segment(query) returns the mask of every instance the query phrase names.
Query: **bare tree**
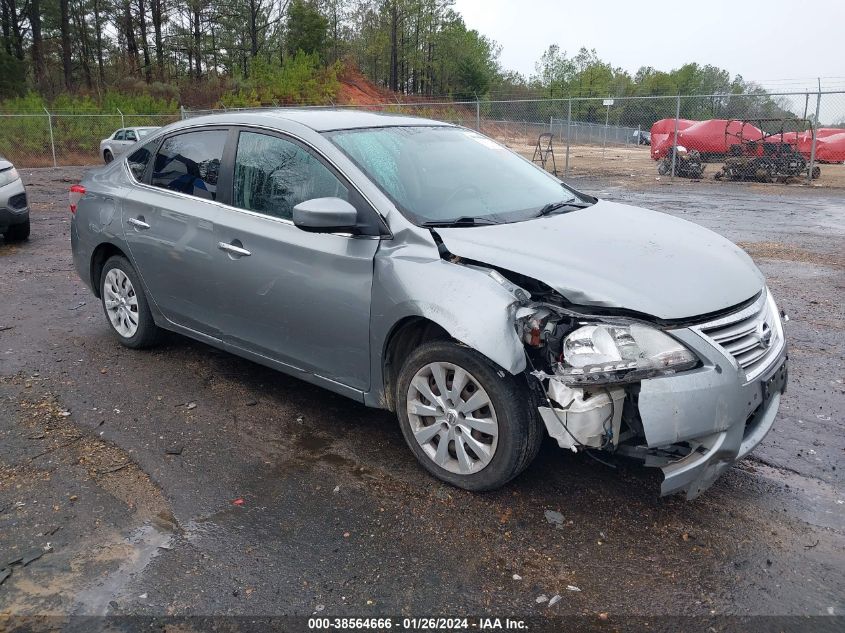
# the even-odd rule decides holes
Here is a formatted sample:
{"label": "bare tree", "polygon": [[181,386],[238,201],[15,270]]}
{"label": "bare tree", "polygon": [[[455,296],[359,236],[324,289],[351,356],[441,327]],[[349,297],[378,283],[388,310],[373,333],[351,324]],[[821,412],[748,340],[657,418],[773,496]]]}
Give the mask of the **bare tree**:
{"label": "bare tree", "polygon": [[142,51],[144,63],[144,76],[147,83],[151,83],[152,79],[152,72],[150,54],[147,33],[147,28],[146,9],[144,0],[138,0],[138,18],[140,30]]}
{"label": "bare tree", "polygon": [[153,24],[156,55],[157,76],[159,80],[164,80],[164,45],[162,33],[163,20],[166,18],[165,13],[164,0],[150,0],[150,5],[151,17]]}
{"label": "bare tree", "polygon": [[[45,78],[45,72],[43,50],[43,42],[42,38],[40,8],[39,0],[30,0],[30,12],[29,17],[32,41],[31,51],[35,81],[36,85],[42,86]],[[7,0],[11,9],[13,15],[15,15],[15,5],[14,0]],[[18,58],[23,60],[23,53],[21,48]]]}
{"label": "bare tree", "polygon": [[69,21],[69,0],[59,0],[60,8],[61,53],[62,61],[63,77],[65,88],[69,91],[72,87],[72,58]]}

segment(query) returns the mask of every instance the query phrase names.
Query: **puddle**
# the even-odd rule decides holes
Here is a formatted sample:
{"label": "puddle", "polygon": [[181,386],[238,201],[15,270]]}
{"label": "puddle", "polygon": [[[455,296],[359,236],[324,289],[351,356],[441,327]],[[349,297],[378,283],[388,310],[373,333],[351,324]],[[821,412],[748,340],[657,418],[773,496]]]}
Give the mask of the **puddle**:
{"label": "puddle", "polygon": [[73,615],[108,615],[109,603],[121,596],[135,575],[141,573],[162,550],[169,547],[174,537],[174,532],[161,530],[165,522],[147,523],[136,530],[123,542],[126,546],[126,557],[117,570],[109,573],[100,580],[76,594],[72,611]]}
{"label": "puddle", "polygon": [[750,468],[743,468],[747,472],[752,472],[756,475],[776,482],[787,487],[796,497],[797,503],[792,504],[792,512],[795,517],[811,526],[841,531],[845,526],[845,495],[834,486],[828,483],[812,477],[806,477],[788,470],[775,468],[758,461],[753,461]]}

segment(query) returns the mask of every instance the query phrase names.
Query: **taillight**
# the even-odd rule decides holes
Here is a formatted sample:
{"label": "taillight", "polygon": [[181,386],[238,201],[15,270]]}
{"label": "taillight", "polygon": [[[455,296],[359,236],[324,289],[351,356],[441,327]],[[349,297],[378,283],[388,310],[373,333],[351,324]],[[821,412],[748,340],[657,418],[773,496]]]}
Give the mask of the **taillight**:
{"label": "taillight", "polygon": [[69,194],[69,199],[70,213],[75,214],[77,210],[77,205],[79,201],[86,192],[85,187],[79,184],[71,186]]}

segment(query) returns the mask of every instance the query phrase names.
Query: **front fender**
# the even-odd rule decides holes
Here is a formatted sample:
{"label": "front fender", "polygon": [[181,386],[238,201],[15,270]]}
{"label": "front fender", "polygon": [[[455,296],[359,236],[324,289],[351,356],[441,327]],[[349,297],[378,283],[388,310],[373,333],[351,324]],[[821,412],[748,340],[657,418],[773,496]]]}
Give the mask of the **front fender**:
{"label": "front fender", "polygon": [[380,252],[375,261],[371,321],[371,351],[372,392],[366,401],[378,404],[383,402],[383,358],[387,337],[397,323],[409,317],[422,317],[439,325],[455,339],[481,353],[498,366],[512,374],[519,374],[526,369],[525,352],[513,323],[518,302],[507,289],[481,270],[438,259],[402,256],[399,252],[390,253]]}

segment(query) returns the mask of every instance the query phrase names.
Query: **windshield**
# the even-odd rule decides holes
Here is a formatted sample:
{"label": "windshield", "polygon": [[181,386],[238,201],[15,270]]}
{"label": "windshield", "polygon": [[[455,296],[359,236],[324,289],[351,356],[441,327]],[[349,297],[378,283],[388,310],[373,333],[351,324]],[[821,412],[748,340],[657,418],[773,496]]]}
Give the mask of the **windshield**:
{"label": "windshield", "polygon": [[420,127],[357,128],[327,134],[331,141],[349,156],[396,204],[407,217],[418,224],[458,222],[464,225],[519,221],[535,217],[551,204],[571,202],[582,206],[585,201],[554,178],[490,139],[473,131],[454,127]]}
{"label": "windshield", "polygon": [[140,138],[143,138],[149,135],[149,134],[157,128],[141,128],[137,130]]}

